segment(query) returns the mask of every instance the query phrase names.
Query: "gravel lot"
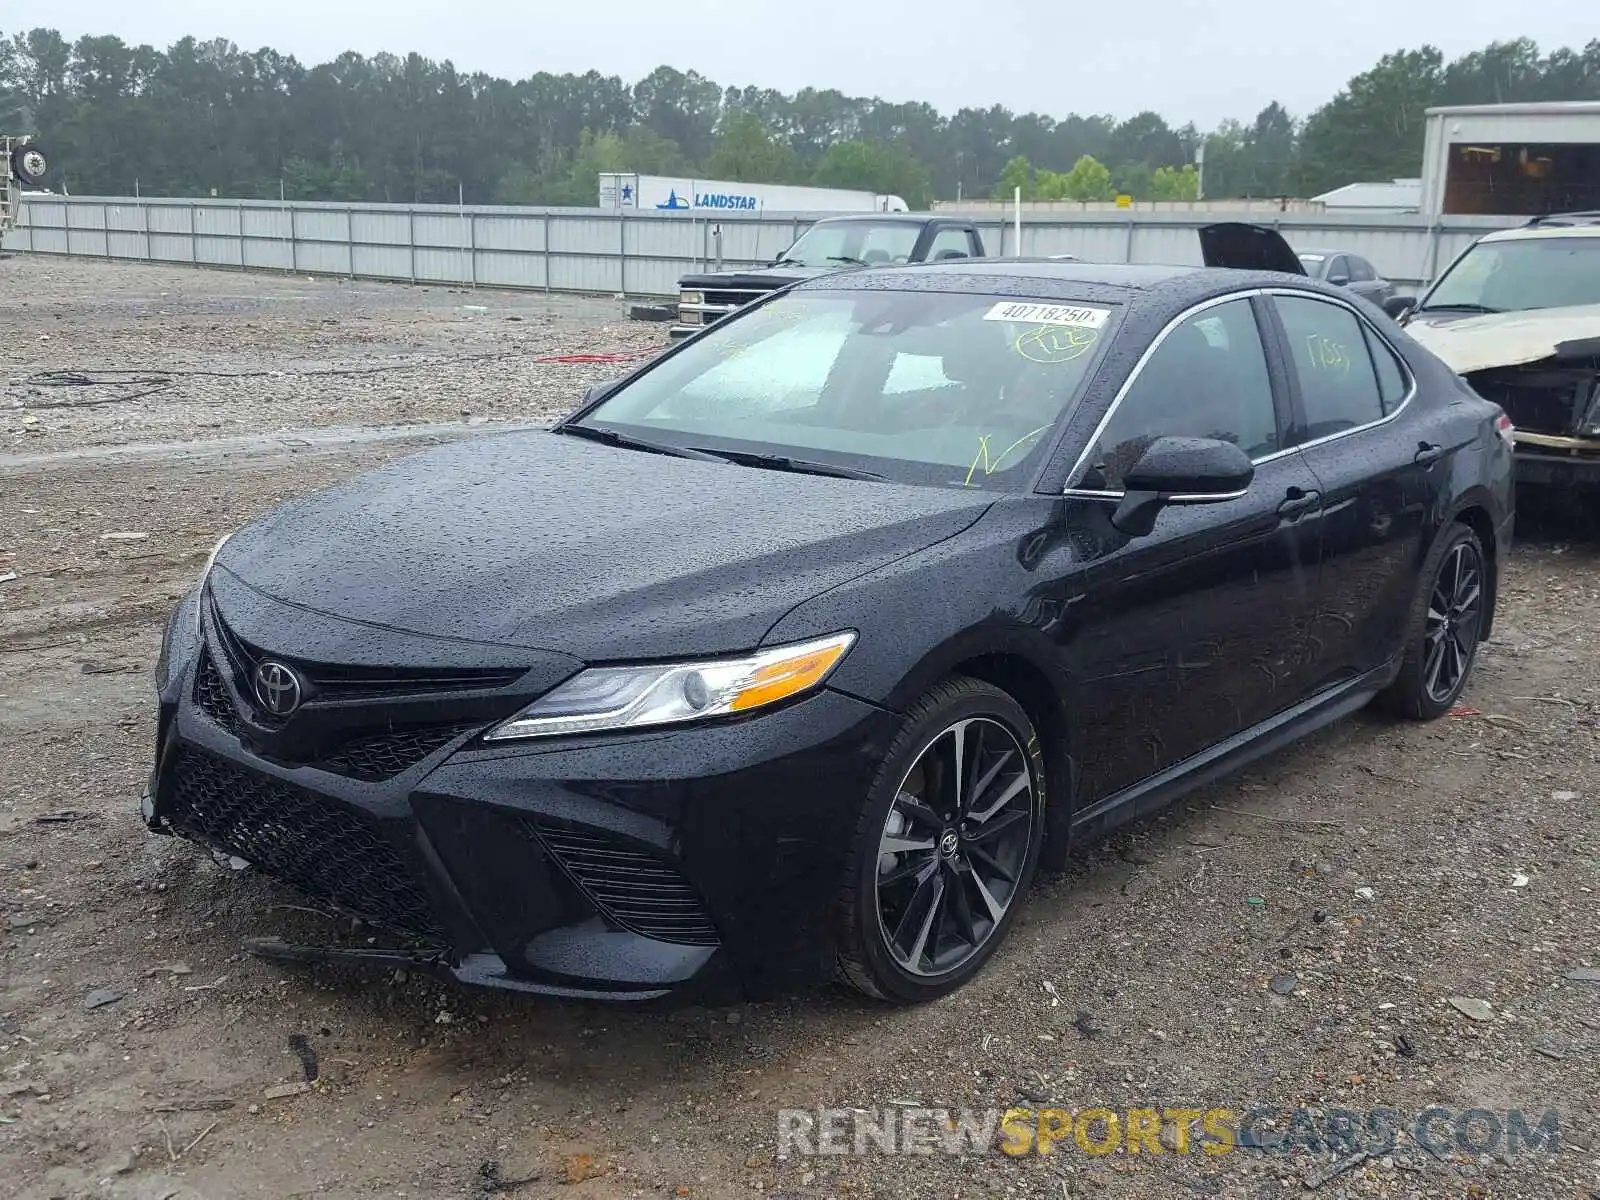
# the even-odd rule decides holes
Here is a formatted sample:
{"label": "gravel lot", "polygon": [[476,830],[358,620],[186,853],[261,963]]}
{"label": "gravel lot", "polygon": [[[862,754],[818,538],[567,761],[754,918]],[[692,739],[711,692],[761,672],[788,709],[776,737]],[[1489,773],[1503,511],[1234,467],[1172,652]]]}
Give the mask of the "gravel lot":
{"label": "gravel lot", "polygon": [[[1596,529],[1549,513],[1528,513],[1506,575],[1501,617],[1459,715],[1425,727],[1355,717],[1075,856],[1066,874],[1040,883],[1010,941],[979,980],[949,1000],[906,1012],[832,993],[730,1010],[632,1013],[466,992],[415,976],[279,967],[240,955],[241,936],[337,939],[353,932],[265,879],[229,874],[187,844],[147,836],[135,813],[154,735],[149,676],[165,615],[219,534],[277,502],[406,452],[419,438],[323,446],[294,432],[315,427],[551,417],[613,366],[533,363],[547,354],[648,352],[660,331],[620,321],[613,302],[18,258],[0,261],[0,323],[9,338],[0,387],[0,579],[0,672],[0,1171],[17,1196],[836,1197],[1600,1197],[1600,983],[1568,976],[1600,965],[1600,655]],[[1510,1157],[1401,1145],[1321,1181],[1328,1154],[1082,1153],[1068,1137],[1051,1156],[775,1156],[778,1108],[937,1106],[1374,1109],[1559,1110],[1562,1149]],[[26,380],[45,370],[172,372],[283,372],[185,375],[149,397],[103,404],[105,388],[42,388]],[[121,462],[100,452],[118,444],[267,433],[284,436]],[[1471,1019],[1450,998],[1485,1001],[1488,1020]],[[32,458],[89,447],[96,457]]]}
{"label": "gravel lot", "polygon": [[17,255],[0,261],[0,317],[7,341],[0,368],[0,453],[358,424],[381,426],[461,420],[548,420],[575,404],[589,384],[620,373],[617,364],[539,362],[540,357],[581,355],[637,357],[664,343],[664,327],[626,321],[618,301],[447,287],[413,287],[355,281]]}

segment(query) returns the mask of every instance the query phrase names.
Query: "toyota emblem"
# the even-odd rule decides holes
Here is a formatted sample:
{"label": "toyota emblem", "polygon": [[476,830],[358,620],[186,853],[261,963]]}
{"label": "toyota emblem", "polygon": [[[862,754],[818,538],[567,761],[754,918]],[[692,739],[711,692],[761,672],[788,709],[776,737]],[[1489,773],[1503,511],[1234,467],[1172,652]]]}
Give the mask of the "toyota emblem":
{"label": "toyota emblem", "polygon": [[264,711],[274,716],[283,717],[290,715],[299,707],[302,701],[303,690],[300,678],[291,668],[277,661],[265,660],[256,667],[253,678],[253,691],[256,699]]}

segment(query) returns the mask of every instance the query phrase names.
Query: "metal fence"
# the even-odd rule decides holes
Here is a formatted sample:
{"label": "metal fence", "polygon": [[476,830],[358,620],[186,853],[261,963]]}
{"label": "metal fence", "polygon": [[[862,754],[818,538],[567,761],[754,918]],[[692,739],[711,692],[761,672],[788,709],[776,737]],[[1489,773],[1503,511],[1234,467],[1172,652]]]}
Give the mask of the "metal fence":
{"label": "metal fence", "polygon": [[[66,197],[23,196],[16,229],[4,238],[5,249],[99,258],[330,275],[424,283],[649,296],[674,296],[679,276],[699,270],[760,265],[777,257],[819,214],[759,214],[711,217],[682,213],[474,206],[283,203],[214,199]],[[1361,255],[1401,287],[1414,288],[1429,280],[1477,235],[1516,223],[1516,218],[1450,217],[1432,223],[1416,215],[1291,214],[1251,218],[1279,228],[1296,248],[1331,247]],[[1098,262],[1199,264],[1197,229],[1215,216],[1137,212],[1024,215],[1020,246],[1024,255],[1068,254]],[[1018,253],[1012,222],[997,216],[977,219],[989,254],[1003,257]]]}

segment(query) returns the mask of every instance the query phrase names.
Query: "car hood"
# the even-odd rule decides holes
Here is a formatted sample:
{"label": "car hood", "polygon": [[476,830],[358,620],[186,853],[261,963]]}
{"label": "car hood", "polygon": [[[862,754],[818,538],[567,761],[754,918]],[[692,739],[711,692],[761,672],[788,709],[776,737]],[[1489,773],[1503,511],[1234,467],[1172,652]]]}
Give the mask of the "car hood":
{"label": "car hood", "polygon": [[1304,276],[1306,272],[1303,264],[1279,232],[1267,227],[1247,223],[1225,222],[1201,227],[1198,232],[1205,266],[1258,271],[1273,271]]}
{"label": "car hood", "polygon": [[286,506],[233,535],[217,562],[263,594],[301,608],[390,630],[528,647],[568,654],[588,661],[721,653],[757,645],[775,622],[800,601],[953,536],[976,520],[993,498],[962,490],[810,476],[617,449],[543,431],[471,440],[427,451]]}
{"label": "car hood", "polygon": [[723,288],[730,289],[760,289],[775,290],[803,280],[837,272],[841,267],[799,267],[793,265],[763,269],[693,274],[682,277],[679,282],[680,288],[702,290]]}
{"label": "car hood", "polygon": [[1492,368],[1516,366],[1551,358],[1600,356],[1600,304],[1469,316],[1446,311],[1416,314],[1404,325],[1407,333],[1461,375]]}

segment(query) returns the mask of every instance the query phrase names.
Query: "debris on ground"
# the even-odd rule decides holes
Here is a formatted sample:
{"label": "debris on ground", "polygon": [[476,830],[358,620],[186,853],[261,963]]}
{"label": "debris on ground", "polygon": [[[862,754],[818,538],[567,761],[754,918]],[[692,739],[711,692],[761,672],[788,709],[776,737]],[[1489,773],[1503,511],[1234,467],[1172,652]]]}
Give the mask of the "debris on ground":
{"label": "debris on ground", "polygon": [[1453,996],[1446,999],[1448,1004],[1473,1021],[1492,1021],[1495,1015],[1492,1006],[1484,1000],[1477,998],[1458,996]]}
{"label": "debris on ground", "polygon": [[120,990],[108,988],[94,990],[88,993],[84,999],[83,1006],[86,1010],[93,1010],[113,1004],[123,999],[124,993]]}

